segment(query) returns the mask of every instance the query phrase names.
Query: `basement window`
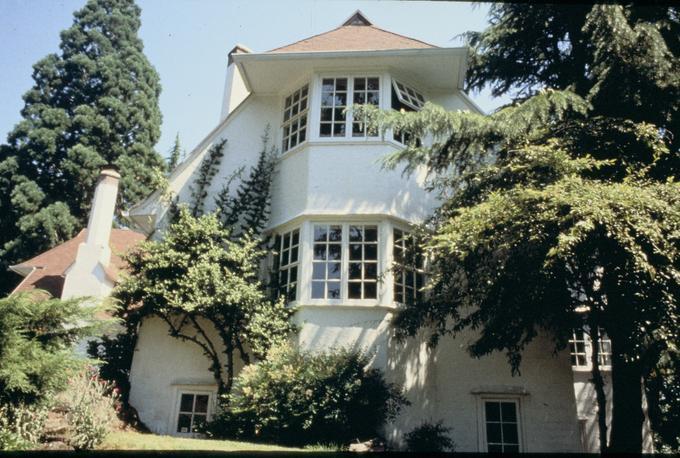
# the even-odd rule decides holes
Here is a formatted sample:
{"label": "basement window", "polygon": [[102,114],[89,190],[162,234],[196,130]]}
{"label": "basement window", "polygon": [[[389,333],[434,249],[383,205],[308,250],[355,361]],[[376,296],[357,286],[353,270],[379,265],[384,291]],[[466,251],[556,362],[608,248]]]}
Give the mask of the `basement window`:
{"label": "basement window", "polygon": [[309,95],[309,89],[307,84],[291,94],[285,99],[284,110],[284,117],[282,126],[283,130],[282,152],[288,151],[306,140],[307,136],[308,105]]}
{"label": "basement window", "polygon": [[177,420],[177,425],[176,432],[182,434],[188,434],[197,433],[199,428],[207,422],[210,395],[206,393],[199,393],[181,392],[180,397],[179,410]]}

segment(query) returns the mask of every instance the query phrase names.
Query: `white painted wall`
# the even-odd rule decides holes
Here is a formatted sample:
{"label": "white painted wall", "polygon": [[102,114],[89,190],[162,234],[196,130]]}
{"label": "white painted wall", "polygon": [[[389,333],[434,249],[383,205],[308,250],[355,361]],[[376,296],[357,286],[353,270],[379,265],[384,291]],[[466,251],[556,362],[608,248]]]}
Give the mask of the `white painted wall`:
{"label": "white painted wall", "polygon": [[[412,339],[403,344],[393,341],[389,323],[392,313],[390,284],[382,285],[382,302],[371,305],[312,305],[303,282],[295,320],[301,327],[297,342],[303,349],[320,350],[346,346],[363,349],[373,357],[373,365],[386,371],[387,378],[403,385],[412,404],[386,433],[397,443],[401,435],[426,420],[442,420],[451,428],[459,451],[480,451],[482,446],[479,414],[481,393],[523,392],[520,397],[524,451],[580,451],[571,369],[567,355],[552,356],[552,345],[540,338],[526,353],[521,377],[512,377],[507,362],[501,354],[473,361],[466,352],[465,345],[471,336],[462,336],[454,340],[445,338],[435,350],[428,349],[423,338]],[[381,222],[381,237],[389,237],[391,224],[422,221],[436,206],[436,201],[423,188],[424,174],[404,178],[400,170],[388,171],[382,169],[380,160],[397,146],[393,142],[380,140],[360,141],[330,141],[318,139],[282,155],[273,190],[271,229],[302,225],[301,239],[303,243],[313,220],[337,218]],[[142,327],[133,366],[131,403],[139,410],[140,417],[154,432],[167,433],[174,414],[177,381],[188,378],[209,379],[208,362],[198,349],[168,337],[160,321],[146,320]],[[190,200],[192,179],[208,146],[223,137],[228,140],[220,170],[209,191],[210,196],[216,195],[237,167],[254,165],[261,147],[260,137],[267,122],[272,126],[272,141],[279,146],[282,97],[252,94],[205,139],[189,160],[171,179],[171,188],[185,202]],[[425,94],[433,101],[451,109],[471,109],[458,94]],[[315,115],[311,112],[310,139],[315,139]],[[299,278],[308,278],[305,265],[303,261]],[[385,267],[391,258],[383,253],[381,261]],[[388,238],[383,238],[383,248],[392,246]]]}
{"label": "white painted wall", "polygon": [[[169,335],[167,325],[160,318],[152,317],[143,320],[139,330],[139,335],[133,359],[130,375],[131,390],[130,395],[130,404],[137,409],[141,421],[154,432],[160,434],[175,434],[179,393],[182,389],[192,391],[206,391],[212,393],[211,402],[214,402],[217,386],[210,368],[210,361],[196,344],[183,342]],[[202,328],[206,329],[211,341],[220,342],[215,329],[201,321]],[[242,366],[240,359],[236,358],[235,370],[240,370]]]}

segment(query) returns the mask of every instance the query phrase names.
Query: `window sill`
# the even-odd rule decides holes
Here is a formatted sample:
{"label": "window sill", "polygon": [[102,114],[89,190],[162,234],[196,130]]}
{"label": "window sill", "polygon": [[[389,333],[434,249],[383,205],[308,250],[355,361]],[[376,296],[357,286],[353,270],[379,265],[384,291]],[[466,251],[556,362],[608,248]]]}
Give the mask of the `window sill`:
{"label": "window sill", "polygon": [[303,303],[296,301],[288,304],[288,306],[292,308],[315,308],[338,309],[365,309],[388,310],[396,310],[399,308],[397,304],[386,305],[373,301],[352,302],[348,301],[328,302],[328,301],[319,302],[311,301]]}
{"label": "window sill", "polygon": [[[573,366],[572,364],[572,371],[575,372],[584,373],[588,372],[588,373],[592,371],[592,367],[590,366]],[[600,366],[600,371],[605,372],[611,372],[611,366],[607,365],[603,365],[605,366]]]}

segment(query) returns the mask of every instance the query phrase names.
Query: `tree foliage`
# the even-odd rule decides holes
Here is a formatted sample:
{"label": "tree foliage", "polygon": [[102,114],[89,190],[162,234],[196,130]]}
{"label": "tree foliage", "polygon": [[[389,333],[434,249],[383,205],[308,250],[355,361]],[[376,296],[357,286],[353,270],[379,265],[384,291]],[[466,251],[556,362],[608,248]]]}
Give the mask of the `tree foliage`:
{"label": "tree foliage", "polygon": [[170,226],[161,241],[147,242],[128,256],[129,275],[117,288],[115,294],[129,310],[134,307],[140,316],[159,316],[167,325],[171,336],[199,346],[210,362],[210,368],[222,392],[228,392],[234,377],[234,359],[237,355],[247,364],[252,357],[263,358],[271,346],[286,339],[293,328],[288,321],[292,311],[281,302],[272,302],[258,277],[260,260],[263,255],[258,239],[247,234],[235,241],[214,213],[194,217],[187,208],[181,206],[177,222]]}
{"label": "tree foliage", "polygon": [[34,85],[24,96],[25,105],[21,112],[22,119],[8,135],[7,143],[0,146],[0,207],[3,217],[0,227],[1,291],[9,289],[15,281],[13,275],[5,272],[9,264],[26,259],[71,237],[86,221],[96,178],[103,164],[116,164],[122,175],[119,205],[124,206],[139,200],[150,192],[154,185],[154,170],[164,169],[162,159],[153,148],[159,137],[161,116],[158,104],[160,89],[158,74],[145,57],[142,43],[137,34],[140,27],[140,10],[132,0],[89,0],[83,8],[75,13],[73,25],[61,33],[60,52],[49,55],[35,64],[33,74]]}
{"label": "tree foliage", "polygon": [[95,313],[102,311],[102,307],[83,306],[83,300],[74,300],[44,299],[40,293],[23,293],[0,299],[0,404],[33,404],[49,398],[65,387],[69,378],[89,360],[75,355],[73,350],[76,342],[84,338],[98,336],[104,329],[107,322],[95,318]]}
{"label": "tree foliage", "polygon": [[[555,350],[563,349],[573,328],[588,324],[605,332],[612,338],[613,413],[611,451],[641,451],[642,406],[640,378],[657,377],[655,399],[667,405],[664,415],[653,418],[656,431],[678,430],[660,423],[673,420],[672,412],[678,409],[677,395],[668,389],[668,361],[678,361],[678,299],[680,291],[680,227],[678,127],[678,14],[674,7],[649,9],[608,5],[504,4],[493,5],[489,29],[469,35],[473,58],[467,84],[476,89],[490,84],[495,94],[513,93],[517,100],[487,117],[476,114],[447,111],[429,104],[418,113],[381,112],[368,106],[357,110],[384,130],[393,128],[425,140],[422,147],[415,141],[386,160],[387,167],[406,166],[406,172],[425,167],[430,173],[430,186],[442,199],[442,205],[426,228],[431,234],[424,246],[432,261],[426,299],[404,309],[395,322],[402,338],[427,325],[432,331],[432,341],[469,328],[479,330],[479,337],[470,344],[471,354],[479,356],[495,351],[505,351],[514,371],[519,371],[522,351],[538,333],[548,331],[555,339]],[[672,434],[662,440],[673,442]]]}

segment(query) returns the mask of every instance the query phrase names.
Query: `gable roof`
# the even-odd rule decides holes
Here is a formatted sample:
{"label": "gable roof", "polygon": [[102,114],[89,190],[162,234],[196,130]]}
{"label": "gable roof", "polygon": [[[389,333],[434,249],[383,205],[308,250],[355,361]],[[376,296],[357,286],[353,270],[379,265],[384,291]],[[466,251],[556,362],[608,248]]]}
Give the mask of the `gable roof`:
{"label": "gable roof", "polygon": [[384,30],[373,25],[360,11],[356,12],[340,26],[330,31],[309,37],[291,44],[268,51],[272,53],[301,52],[355,51],[436,48],[435,46],[419,40]]}
{"label": "gable roof", "polygon": [[[43,289],[50,293],[53,297],[60,298],[62,293],[65,277],[65,273],[75,260],[79,245],[86,239],[87,229],[83,229],[73,238],[24,262],[10,267],[10,269],[26,277],[11,293],[28,291],[36,289]],[[105,269],[107,275],[114,281],[119,271],[125,269],[125,262],[122,257],[132,248],[147,238],[144,234],[126,229],[112,229],[110,238],[111,258],[109,266]]]}

